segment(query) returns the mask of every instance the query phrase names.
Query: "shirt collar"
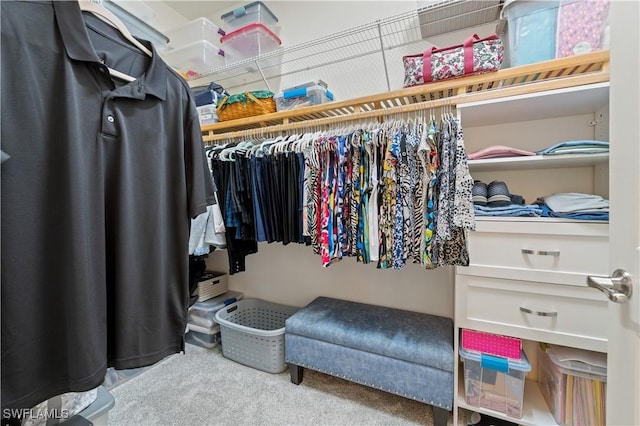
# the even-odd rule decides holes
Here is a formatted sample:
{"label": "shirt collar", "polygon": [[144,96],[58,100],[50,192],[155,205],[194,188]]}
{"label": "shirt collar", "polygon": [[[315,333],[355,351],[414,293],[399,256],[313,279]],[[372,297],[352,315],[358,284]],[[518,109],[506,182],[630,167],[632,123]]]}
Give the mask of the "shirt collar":
{"label": "shirt collar", "polygon": [[[98,62],[98,58],[92,46],[87,34],[79,5],[74,1],[53,1],[57,25],[68,57],[75,60],[89,62]],[[139,40],[152,50],[153,55],[147,71],[133,83],[136,87],[138,97],[150,94],[162,100],[166,100],[168,71],[166,66],[151,43]]]}

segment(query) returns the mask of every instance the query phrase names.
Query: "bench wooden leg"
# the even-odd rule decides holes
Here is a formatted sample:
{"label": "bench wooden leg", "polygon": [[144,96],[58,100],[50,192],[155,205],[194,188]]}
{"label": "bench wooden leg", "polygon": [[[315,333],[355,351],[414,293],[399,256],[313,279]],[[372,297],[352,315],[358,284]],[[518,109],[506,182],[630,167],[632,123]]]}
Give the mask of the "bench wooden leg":
{"label": "bench wooden leg", "polygon": [[449,411],[446,410],[439,407],[436,407],[432,406],[433,418],[434,422],[434,426],[447,426],[448,421],[449,417]]}
{"label": "bench wooden leg", "polygon": [[289,370],[290,374],[291,382],[297,385],[298,385],[302,382],[303,378],[303,372],[304,368],[300,366],[289,364]]}

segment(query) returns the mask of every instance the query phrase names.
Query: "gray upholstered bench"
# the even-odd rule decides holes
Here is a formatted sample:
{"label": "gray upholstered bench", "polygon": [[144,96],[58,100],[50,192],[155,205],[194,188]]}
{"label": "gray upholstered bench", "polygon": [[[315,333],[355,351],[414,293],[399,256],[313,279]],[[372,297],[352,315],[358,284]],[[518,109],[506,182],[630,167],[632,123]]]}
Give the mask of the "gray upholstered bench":
{"label": "gray upholstered bench", "polygon": [[433,406],[433,415],[436,426],[447,425],[449,411],[453,409],[454,375],[453,323],[449,318],[323,297],[319,297],[286,320],[285,327],[285,359],[289,366],[292,383],[301,384],[304,368],[308,368],[419,401]]}

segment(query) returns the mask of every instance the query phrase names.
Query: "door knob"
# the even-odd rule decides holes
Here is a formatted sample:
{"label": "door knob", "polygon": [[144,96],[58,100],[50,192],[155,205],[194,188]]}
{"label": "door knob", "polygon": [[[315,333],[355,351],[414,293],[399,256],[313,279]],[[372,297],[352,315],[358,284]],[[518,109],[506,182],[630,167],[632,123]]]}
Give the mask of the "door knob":
{"label": "door knob", "polygon": [[588,276],[587,283],[589,287],[595,288],[603,292],[612,301],[616,303],[626,303],[631,298],[632,292],[632,283],[630,274],[623,269],[618,269],[613,272],[612,277],[606,277]]}

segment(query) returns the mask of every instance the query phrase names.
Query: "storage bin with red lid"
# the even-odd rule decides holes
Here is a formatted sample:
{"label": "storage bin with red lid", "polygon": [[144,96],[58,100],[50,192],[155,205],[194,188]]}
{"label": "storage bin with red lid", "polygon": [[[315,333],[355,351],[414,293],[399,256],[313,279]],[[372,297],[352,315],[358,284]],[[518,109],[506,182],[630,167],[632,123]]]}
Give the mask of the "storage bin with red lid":
{"label": "storage bin with red lid", "polygon": [[229,33],[221,38],[222,47],[225,52],[226,63],[230,63],[257,56],[276,50],[280,46],[281,41],[277,35],[264,25],[260,23],[252,23]]}

